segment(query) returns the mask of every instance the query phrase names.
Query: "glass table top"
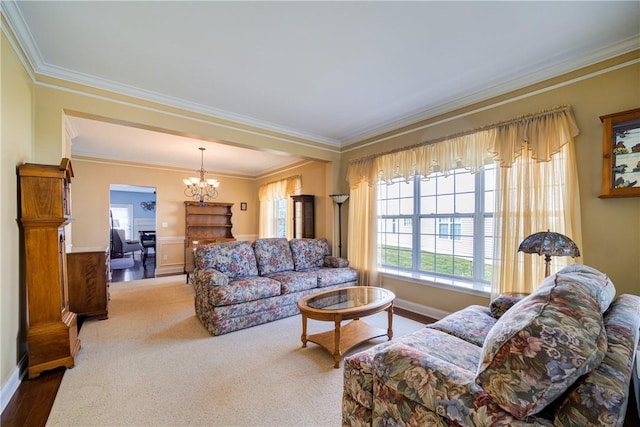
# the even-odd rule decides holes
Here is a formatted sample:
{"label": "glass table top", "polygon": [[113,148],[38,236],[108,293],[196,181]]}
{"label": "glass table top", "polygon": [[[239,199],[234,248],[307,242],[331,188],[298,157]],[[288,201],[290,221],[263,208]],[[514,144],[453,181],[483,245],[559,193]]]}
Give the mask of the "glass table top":
{"label": "glass table top", "polygon": [[342,288],[312,296],[306,301],[308,307],[321,310],[340,310],[368,305],[376,303],[384,303],[392,300],[396,297],[392,292],[382,288],[367,286],[358,286],[354,287]]}

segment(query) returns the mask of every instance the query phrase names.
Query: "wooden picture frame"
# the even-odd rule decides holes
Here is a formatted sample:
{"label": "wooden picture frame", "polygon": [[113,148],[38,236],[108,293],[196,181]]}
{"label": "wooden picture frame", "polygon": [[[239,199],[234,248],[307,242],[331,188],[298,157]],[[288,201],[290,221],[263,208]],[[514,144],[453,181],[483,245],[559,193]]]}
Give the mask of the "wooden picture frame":
{"label": "wooden picture frame", "polygon": [[640,108],[637,109],[601,116],[603,131],[603,150],[602,193],[599,198],[635,197],[640,196]]}
{"label": "wooden picture frame", "polygon": [[240,205],[240,210],[242,211],[246,211],[247,209],[247,203],[245,202],[241,202]]}

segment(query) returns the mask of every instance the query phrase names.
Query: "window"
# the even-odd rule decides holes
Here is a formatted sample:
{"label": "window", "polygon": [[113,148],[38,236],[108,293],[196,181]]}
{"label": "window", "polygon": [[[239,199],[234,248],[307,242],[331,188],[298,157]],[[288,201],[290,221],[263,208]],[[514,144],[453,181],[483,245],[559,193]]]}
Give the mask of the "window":
{"label": "window", "polygon": [[273,230],[275,230],[275,237],[286,237],[287,211],[287,199],[278,199],[271,202],[273,205],[274,210],[273,221],[275,222]]}
{"label": "window", "polygon": [[110,207],[112,228],[120,229],[124,230],[126,239],[132,239],[133,211],[133,205],[129,204],[111,204]]}
{"label": "window", "polygon": [[426,177],[417,176],[409,182],[403,179],[394,180],[391,184],[379,183],[377,188],[378,218],[378,261],[383,271],[396,271],[420,277],[427,276],[434,280],[489,292],[492,273],[493,243],[493,222],[495,191],[495,166],[489,165],[476,175],[463,168],[454,170],[446,177],[439,172]]}
{"label": "window", "polygon": [[286,237],[290,237],[292,232],[292,211],[293,204],[290,197],[295,194],[300,194],[301,186],[301,180],[300,176],[295,176],[263,185],[259,188],[260,213],[259,218],[259,238]]}

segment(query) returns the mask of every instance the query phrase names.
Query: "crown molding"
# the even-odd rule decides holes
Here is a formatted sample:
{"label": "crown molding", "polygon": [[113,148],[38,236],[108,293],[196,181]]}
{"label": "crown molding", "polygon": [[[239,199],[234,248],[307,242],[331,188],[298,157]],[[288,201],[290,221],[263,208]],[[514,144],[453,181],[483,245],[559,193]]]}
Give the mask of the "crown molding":
{"label": "crown molding", "polygon": [[35,73],[44,76],[90,87],[165,105],[184,110],[238,123],[242,125],[260,129],[335,147],[341,147],[341,142],[335,139],[291,129],[268,122],[177,98],[100,78],[49,64],[45,62],[21,13],[14,0],[2,0],[2,14],[6,16],[7,23],[14,34],[28,61]]}
{"label": "crown molding", "polygon": [[543,81],[557,77],[572,71],[614,58],[621,55],[640,49],[640,34],[605,47],[597,51],[587,53],[570,61],[558,62],[539,71],[531,73],[514,73],[510,79],[483,90],[477,90],[470,94],[456,99],[446,100],[436,103],[436,107],[417,112],[404,118],[390,122],[384,125],[355,132],[342,139],[342,147],[384,134],[401,128],[481,102]]}

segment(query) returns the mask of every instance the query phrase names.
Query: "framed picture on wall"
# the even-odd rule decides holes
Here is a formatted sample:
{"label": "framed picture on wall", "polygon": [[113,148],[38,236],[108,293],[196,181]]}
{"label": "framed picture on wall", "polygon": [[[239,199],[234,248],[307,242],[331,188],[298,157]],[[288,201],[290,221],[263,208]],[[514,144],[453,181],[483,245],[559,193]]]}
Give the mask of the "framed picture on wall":
{"label": "framed picture on wall", "polygon": [[246,202],[242,202],[241,201],[240,206],[241,211],[246,211],[247,209],[247,204]]}
{"label": "framed picture on wall", "polygon": [[603,154],[602,191],[601,198],[629,197],[640,196],[640,108],[599,117],[603,125]]}

